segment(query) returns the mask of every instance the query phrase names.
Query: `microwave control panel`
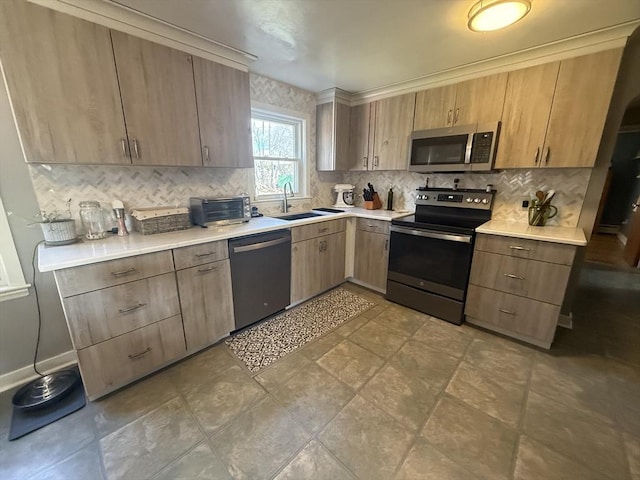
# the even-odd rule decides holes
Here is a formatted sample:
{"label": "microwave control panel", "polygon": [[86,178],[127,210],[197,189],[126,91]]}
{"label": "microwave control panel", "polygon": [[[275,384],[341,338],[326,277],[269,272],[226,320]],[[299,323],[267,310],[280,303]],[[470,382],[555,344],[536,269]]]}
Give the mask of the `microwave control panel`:
{"label": "microwave control panel", "polygon": [[492,161],[494,137],[494,132],[479,132],[474,134],[470,162],[473,163],[489,163]]}

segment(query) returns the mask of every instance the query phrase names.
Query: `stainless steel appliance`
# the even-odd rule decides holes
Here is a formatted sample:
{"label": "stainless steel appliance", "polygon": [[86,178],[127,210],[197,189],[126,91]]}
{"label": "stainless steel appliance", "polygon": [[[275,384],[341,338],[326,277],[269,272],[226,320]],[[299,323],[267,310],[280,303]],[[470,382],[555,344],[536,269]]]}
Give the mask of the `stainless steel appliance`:
{"label": "stainless steel appliance", "polygon": [[193,197],[189,199],[190,203],[190,219],[192,224],[204,227],[211,225],[224,225],[247,222],[251,219],[251,210],[250,199],[248,195],[243,194],[238,196],[219,198],[207,198]]}
{"label": "stainless steel appliance", "polygon": [[411,135],[410,155],[408,167],[409,171],[425,173],[438,172],[490,171],[493,167],[500,127],[500,121],[486,124],[476,124],[418,131],[414,131]]}
{"label": "stainless steel appliance", "polygon": [[456,324],[463,323],[463,313],[475,237],[475,228],[490,219],[495,191],[488,192],[484,190],[423,188],[418,190],[416,196],[416,211],[414,215],[392,220],[386,298],[392,301]]}
{"label": "stainless steel appliance", "polygon": [[269,316],[283,309],[290,304],[291,258],[291,234],[289,230],[280,230],[272,232],[236,238],[228,241],[231,270],[235,323],[236,329],[240,329]]}

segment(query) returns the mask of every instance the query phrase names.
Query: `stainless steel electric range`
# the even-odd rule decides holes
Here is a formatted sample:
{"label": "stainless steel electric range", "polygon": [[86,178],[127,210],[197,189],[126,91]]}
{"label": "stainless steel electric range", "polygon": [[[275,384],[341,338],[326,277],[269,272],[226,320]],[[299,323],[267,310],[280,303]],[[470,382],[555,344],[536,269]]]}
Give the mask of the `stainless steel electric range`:
{"label": "stainless steel electric range", "polygon": [[464,306],[475,237],[475,228],[490,220],[495,192],[482,190],[422,188],[417,190],[415,215],[392,220],[386,299],[456,324],[461,324],[464,319]]}

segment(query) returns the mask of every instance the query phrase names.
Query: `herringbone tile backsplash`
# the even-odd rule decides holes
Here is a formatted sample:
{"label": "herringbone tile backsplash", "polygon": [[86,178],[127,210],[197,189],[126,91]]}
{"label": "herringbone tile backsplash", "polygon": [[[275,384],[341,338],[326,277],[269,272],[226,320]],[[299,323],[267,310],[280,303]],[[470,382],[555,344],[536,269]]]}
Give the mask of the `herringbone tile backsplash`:
{"label": "herringbone tile backsplash", "polygon": [[[413,195],[416,187],[424,185],[427,176],[430,186],[452,187],[454,178],[460,178],[460,188],[484,188],[489,182],[498,190],[492,218],[521,222],[527,222],[526,211],[520,208],[521,199],[534,195],[536,190],[556,189],[557,193],[553,203],[559,208],[559,215],[548,223],[576,227],[590,174],[590,169],[524,170],[511,170],[488,174],[441,174],[425,175],[406,172],[317,172],[315,168],[315,108],[316,102],[314,94],[286,84],[252,74],[250,84],[252,101],[275,106],[308,114],[310,118],[309,160],[310,200],[293,200],[294,210],[303,210],[315,206],[329,206],[335,201],[332,188],[335,183],[351,183],[356,185],[356,204],[362,204],[362,188],[369,182],[373,183],[385,202],[389,187],[394,187],[394,208],[399,209],[414,209]],[[30,165],[30,171],[40,208],[49,211],[64,211],[66,199],[72,198],[72,214],[78,219],[78,203],[83,200],[97,200],[108,206],[113,199],[121,199],[127,207],[172,206],[186,206],[190,196],[226,196],[253,191],[253,169],[215,169],[196,167],[153,167],[58,165]],[[259,203],[260,210],[268,214],[280,212],[281,202]]]}

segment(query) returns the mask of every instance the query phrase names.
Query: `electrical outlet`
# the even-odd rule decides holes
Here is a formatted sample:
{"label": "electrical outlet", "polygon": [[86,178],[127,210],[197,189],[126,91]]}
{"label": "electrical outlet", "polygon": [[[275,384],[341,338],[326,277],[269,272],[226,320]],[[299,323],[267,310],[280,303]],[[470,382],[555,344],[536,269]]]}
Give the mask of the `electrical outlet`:
{"label": "electrical outlet", "polygon": [[521,208],[524,209],[528,209],[528,208],[530,204],[530,198],[528,197],[523,197],[521,203]]}

